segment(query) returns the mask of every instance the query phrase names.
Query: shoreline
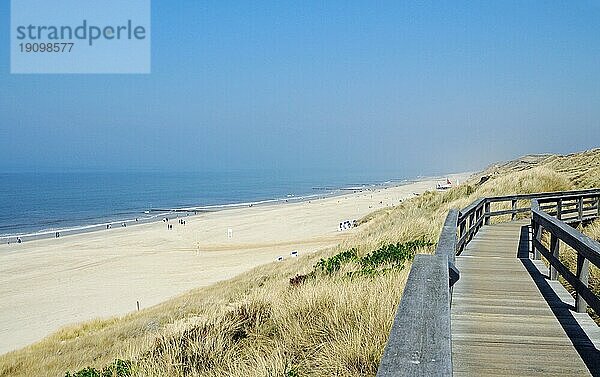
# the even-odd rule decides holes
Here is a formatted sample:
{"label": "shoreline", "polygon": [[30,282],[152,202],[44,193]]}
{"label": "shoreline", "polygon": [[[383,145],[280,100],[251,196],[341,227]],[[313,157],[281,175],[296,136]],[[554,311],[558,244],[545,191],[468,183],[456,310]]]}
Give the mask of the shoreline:
{"label": "shoreline", "polygon": [[341,196],[359,192],[395,187],[399,187],[418,182],[429,180],[442,179],[448,176],[470,174],[470,172],[456,173],[442,176],[422,177],[363,184],[337,188],[323,187],[313,188],[313,190],[321,190],[329,192],[315,194],[293,195],[288,197],[259,200],[247,202],[234,202],[222,204],[166,208],[151,208],[141,213],[142,216],[132,218],[120,219],[92,224],[85,224],[53,229],[46,229],[33,232],[19,232],[11,234],[0,235],[0,245],[17,244],[19,239],[23,242],[28,242],[45,239],[50,239],[79,234],[106,231],[162,221],[164,217],[177,219],[197,215],[203,213],[243,208],[295,203]]}
{"label": "shoreline", "polygon": [[[293,250],[303,255],[337,245],[358,229],[339,230],[339,222],[348,220],[359,219],[374,211],[398,204],[402,201],[428,190],[435,190],[436,179],[424,179],[408,184],[340,195],[322,199],[299,201],[285,205],[268,204],[201,213],[187,218],[185,225],[172,220],[172,230],[159,221],[127,227],[113,228],[111,232],[92,231],[58,238],[47,238],[19,244],[0,245],[0,355],[33,343],[63,327],[95,319],[125,315],[136,310],[136,302],[143,309],[156,305],[192,289],[204,287],[232,278],[257,266],[273,262],[280,258],[291,259]],[[468,174],[448,176],[463,179]]]}

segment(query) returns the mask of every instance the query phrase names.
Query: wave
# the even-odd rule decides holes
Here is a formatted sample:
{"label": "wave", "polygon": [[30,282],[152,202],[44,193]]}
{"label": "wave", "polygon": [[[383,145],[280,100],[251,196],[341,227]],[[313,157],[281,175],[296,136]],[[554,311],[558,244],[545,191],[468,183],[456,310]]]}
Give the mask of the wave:
{"label": "wave", "polygon": [[[313,190],[313,193],[298,195],[291,193],[280,197],[256,200],[204,205],[172,207],[166,206],[145,209],[128,205],[111,213],[106,207],[101,208],[97,216],[81,213],[73,212],[70,218],[64,217],[70,213],[66,209],[60,218],[50,219],[32,219],[30,223],[26,213],[15,217],[16,222],[0,224],[0,240],[6,241],[18,237],[23,238],[34,238],[53,237],[57,231],[62,234],[72,234],[104,229],[109,225],[113,227],[123,224],[129,225],[156,221],[170,214],[177,217],[183,212],[191,213],[219,211],[223,210],[290,202],[298,202],[344,194],[352,190],[367,190],[408,183],[408,180],[388,180],[382,183],[364,183],[333,187],[324,186],[319,189],[308,185],[305,190]],[[134,195],[133,200],[141,202],[153,200],[149,199],[140,200]],[[43,213],[43,209],[31,207],[39,211],[37,215]],[[314,190],[319,190],[315,194]]]}

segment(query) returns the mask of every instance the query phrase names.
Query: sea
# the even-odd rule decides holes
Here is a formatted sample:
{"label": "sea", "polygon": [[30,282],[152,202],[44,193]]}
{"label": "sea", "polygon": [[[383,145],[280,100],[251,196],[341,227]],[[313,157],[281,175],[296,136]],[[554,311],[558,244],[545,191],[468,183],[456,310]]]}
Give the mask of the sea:
{"label": "sea", "polygon": [[354,172],[330,170],[309,170],[287,171],[254,170],[246,171],[176,173],[154,172],[86,172],[51,173],[0,173],[0,237],[49,233],[63,230],[84,229],[115,222],[138,220],[143,223],[164,216],[164,210],[176,208],[201,207],[206,210],[217,210],[233,205],[298,200],[344,193],[350,188],[365,188],[399,184],[409,181],[397,173],[389,172]]}

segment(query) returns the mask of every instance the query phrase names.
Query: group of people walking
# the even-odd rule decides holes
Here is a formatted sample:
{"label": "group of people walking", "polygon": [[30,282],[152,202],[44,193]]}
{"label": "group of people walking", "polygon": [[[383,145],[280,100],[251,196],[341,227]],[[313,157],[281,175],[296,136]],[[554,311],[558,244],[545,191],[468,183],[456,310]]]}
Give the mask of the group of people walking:
{"label": "group of people walking", "polygon": [[357,226],[357,220],[351,220],[353,221],[347,220],[346,221],[340,222],[339,225],[339,231],[350,229]]}

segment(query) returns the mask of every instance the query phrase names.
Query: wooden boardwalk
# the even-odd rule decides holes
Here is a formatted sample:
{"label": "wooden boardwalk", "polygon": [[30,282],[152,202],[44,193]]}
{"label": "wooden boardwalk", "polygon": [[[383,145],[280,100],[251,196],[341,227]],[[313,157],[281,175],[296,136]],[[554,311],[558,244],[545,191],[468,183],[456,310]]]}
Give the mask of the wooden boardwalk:
{"label": "wooden boardwalk", "polygon": [[577,313],[572,310],[574,300],[558,282],[546,279],[547,269],[542,262],[528,259],[529,241],[527,226],[530,222],[517,221],[483,227],[456,260],[456,265],[460,272],[460,279],[454,286],[451,316],[453,376],[460,376],[591,376],[600,376],[600,330],[587,314]]}

